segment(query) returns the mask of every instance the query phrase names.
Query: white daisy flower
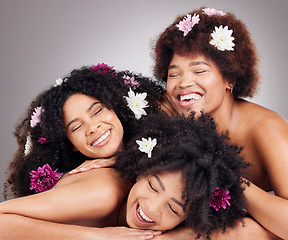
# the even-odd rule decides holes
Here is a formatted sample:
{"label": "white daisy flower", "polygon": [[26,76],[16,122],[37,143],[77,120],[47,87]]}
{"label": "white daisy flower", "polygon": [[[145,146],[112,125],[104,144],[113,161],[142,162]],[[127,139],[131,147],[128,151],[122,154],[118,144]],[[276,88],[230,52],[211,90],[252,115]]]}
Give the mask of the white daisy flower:
{"label": "white daisy flower", "polygon": [[30,133],[27,137],[25,145],[24,155],[26,156],[31,152],[32,146],[32,141]]}
{"label": "white daisy flower", "polygon": [[56,82],[54,86],[57,87],[55,86],[59,86],[63,83],[63,79],[59,78],[57,80],[56,78]]}
{"label": "white daisy flower", "polygon": [[134,93],[130,87],[130,89],[128,93],[128,97],[124,96],[125,97],[128,104],[128,106],[133,112],[134,113],[137,120],[141,118],[142,115],[147,115],[147,114],[144,109],[148,107],[148,103],[145,99],[147,95],[147,93],[146,92],[142,93]]}
{"label": "white daisy flower", "polygon": [[144,138],[142,138],[142,141],[138,140],[136,140],[136,142],[139,146],[139,148],[138,148],[140,151],[148,154],[148,158],[151,158],[151,154],[153,149],[156,145],[157,143],[157,139],[155,138],[152,140],[149,136],[148,140]]}
{"label": "white daisy flower", "polygon": [[232,37],[233,30],[229,30],[228,27],[228,26],[223,27],[222,24],[219,28],[215,26],[215,29],[211,35],[212,39],[209,43],[212,45],[214,45],[218,50],[223,51],[227,50],[230,51],[234,51],[233,47],[236,45],[233,43],[234,37]]}

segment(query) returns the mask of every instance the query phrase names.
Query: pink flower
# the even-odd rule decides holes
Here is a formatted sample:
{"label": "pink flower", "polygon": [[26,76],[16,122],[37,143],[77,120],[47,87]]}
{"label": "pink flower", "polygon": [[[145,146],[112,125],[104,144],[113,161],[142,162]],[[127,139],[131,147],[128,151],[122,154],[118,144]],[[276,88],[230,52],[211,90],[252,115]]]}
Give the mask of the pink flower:
{"label": "pink flower", "polygon": [[59,179],[62,174],[63,173],[57,173],[57,168],[54,172],[52,169],[49,165],[50,164],[46,164],[41,168],[42,167],[38,167],[37,171],[32,170],[30,173],[30,181],[31,179],[30,186],[30,190],[35,189],[35,193],[40,192],[46,191],[52,189]]}
{"label": "pink flower", "polygon": [[41,108],[43,107],[39,107],[35,108],[35,109],[31,117],[30,124],[30,125],[33,129],[39,122],[40,124],[40,120],[39,118],[42,112],[43,112],[45,111]]}
{"label": "pink flower", "polygon": [[114,66],[110,67],[109,65],[102,63],[101,65],[99,62],[99,64],[95,66],[96,65],[92,65],[92,68],[98,73],[107,73],[111,75],[118,75],[115,72],[114,68],[113,70]]}
{"label": "pink flower", "polygon": [[41,135],[37,141],[38,142],[42,144],[47,143],[47,139],[45,135]]}
{"label": "pink flower", "polygon": [[222,11],[219,11],[213,8],[205,8],[201,11],[203,11],[203,13],[209,16],[215,16],[213,15],[218,16],[223,16],[227,14]]}
{"label": "pink flower", "polygon": [[217,212],[221,207],[224,209],[226,209],[226,204],[228,204],[230,206],[228,199],[232,199],[231,198],[228,194],[229,194],[229,192],[228,190],[224,191],[224,190],[218,187],[217,187],[215,191],[213,193],[211,199],[210,206],[214,207]]}
{"label": "pink flower", "polygon": [[184,16],[184,19],[179,22],[179,24],[176,24],[176,28],[177,26],[179,30],[184,32],[183,36],[185,37],[191,30],[195,24],[198,24],[200,20],[199,15],[194,14],[192,19],[190,14],[187,14],[185,18]]}
{"label": "pink flower", "polygon": [[136,81],[134,77],[130,77],[125,75],[123,77],[124,80],[124,84],[133,89],[134,90],[141,84],[137,81]]}

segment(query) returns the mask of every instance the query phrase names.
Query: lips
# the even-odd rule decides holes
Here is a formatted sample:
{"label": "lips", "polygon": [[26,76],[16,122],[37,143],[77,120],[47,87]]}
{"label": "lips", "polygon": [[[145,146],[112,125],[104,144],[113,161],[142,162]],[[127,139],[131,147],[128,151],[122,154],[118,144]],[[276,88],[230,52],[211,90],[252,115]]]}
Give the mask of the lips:
{"label": "lips", "polygon": [[179,100],[179,105],[182,107],[186,107],[190,105],[195,104],[198,100],[202,98],[202,94],[198,92],[192,92],[186,93],[188,92],[181,92],[183,93],[179,93],[177,96],[178,102]]}
{"label": "lips", "polygon": [[151,225],[155,224],[155,221],[154,221],[145,214],[140,204],[138,203],[136,207],[136,211],[134,212],[136,212],[135,217],[138,223],[140,223],[142,225]]}
{"label": "lips", "polygon": [[102,145],[101,146],[106,144],[109,141],[111,133],[111,129],[109,129],[107,130],[101,134],[101,136],[99,137],[90,144],[92,146],[98,146]]}

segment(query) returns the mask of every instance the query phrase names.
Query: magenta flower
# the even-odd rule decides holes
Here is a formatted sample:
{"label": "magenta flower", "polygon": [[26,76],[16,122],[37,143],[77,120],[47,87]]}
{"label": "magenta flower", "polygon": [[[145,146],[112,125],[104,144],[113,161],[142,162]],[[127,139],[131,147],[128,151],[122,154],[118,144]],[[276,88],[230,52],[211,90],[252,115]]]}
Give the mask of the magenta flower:
{"label": "magenta flower", "polygon": [[228,199],[232,199],[231,198],[228,194],[229,194],[229,192],[228,190],[224,191],[224,190],[218,187],[217,187],[215,191],[213,193],[211,199],[210,206],[214,207],[217,212],[221,207],[224,209],[226,209],[226,204],[228,204],[230,206]]}
{"label": "magenta flower", "polygon": [[136,81],[134,77],[130,77],[125,75],[123,77],[124,80],[124,84],[130,88],[132,88],[134,90],[141,84],[137,81]]}
{"label": "magenta flower", "polygon": [[47,139],[45,135],[40,135],[39,139],[36,141],[42,144],[47,143]]}
{"label": "magenta flower", "polygon": [[99,64],[95,66],[96,65],[92,65],[92,68],[98,73],[107,73],[111,75],[117,75],[114,69],[113,70],[114,66],[110,67],[109,65],[102,63],[101,65],[99,62]]}
{"label": "magenta flower", "polygon": [[226,15],[226,13],[222,11],[217,10],[213,8],[205,8],[201,11],[203,11],[203,13],[209,16],[222,16]]}
{"label": "magenta flower", "polygon": [[32,170],[30,173],[30,181],[31,179],[30,186],[30,190],[31,190],[35,189],[35,193],[40,192],[46,191],[52,189],[59,179],[62,174],[63,173],[57,173],[57,168],[54,172],[52,169],[49,165],[50,164],[46,164],[41,168],[42,167],[38,167],[37,171]]}
{"label": "magenta flower", "polygon": [[41,108],[43,107],[39,107],[35,108],[35,109],[31,117],[30,124],[30,125],[33,129],[39,122],[40,124],[40,118],[39,118],[42,112],[43,112],[45,111]]}
{"label": "magenta flower", "polygon": [[175,25],[179,30],[184,32],[183,34],[184,38],[192,29],[194,25],[199,23],[200,20],[199,15],[194,14],[192,18],[190,14],[187,14],[185,18],[184,16],[184,19],[179,22],[180,23]]}

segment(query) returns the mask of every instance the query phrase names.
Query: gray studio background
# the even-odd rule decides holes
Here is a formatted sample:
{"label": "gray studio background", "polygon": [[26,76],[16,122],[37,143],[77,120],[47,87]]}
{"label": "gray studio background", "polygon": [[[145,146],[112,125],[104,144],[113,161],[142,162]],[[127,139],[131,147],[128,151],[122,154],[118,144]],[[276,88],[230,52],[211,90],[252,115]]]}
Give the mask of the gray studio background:
{"label": "gray studio background", "polygon": [[[246,23],[258,48],[261,59],[261,74],[263,78],[258,96],[251,100],[279,113],[288,119],[288,97],[287,93],[288,87],[287,75],[288,37],[288,0],[244,0],[240,1],[224,0],[141,0],[48,0],[0,0],[0,114],[1,118],[0,131],[0,193],[3,189],[4,173],[17,147],[15,139],[12,133],[17,121],[32,99],[41,91],[54,84],[56,79],[81,66],[95,64],[104,62],[120,70],[128,69],[145,75],[152,76],[153,61],[150,55],[150,42],[173,21],[176,16],[202,6],[212,7],[220,10],[232,12]],[[4,200],[1,195],[0,202]]]}

